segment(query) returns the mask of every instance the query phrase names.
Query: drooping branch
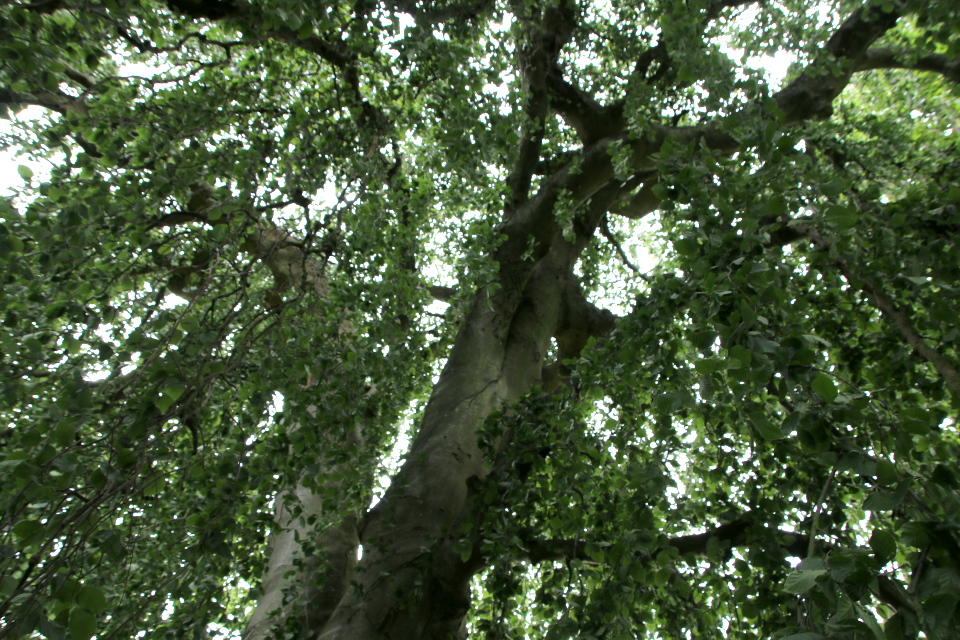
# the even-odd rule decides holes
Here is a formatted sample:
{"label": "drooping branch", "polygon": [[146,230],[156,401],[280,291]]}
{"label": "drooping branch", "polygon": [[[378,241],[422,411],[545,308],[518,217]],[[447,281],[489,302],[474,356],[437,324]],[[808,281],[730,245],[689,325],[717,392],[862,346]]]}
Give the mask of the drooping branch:
{"label": "drooping branch", "polygon": [[949,389],[960,398],[960,373],[950,360],[929,345],[916,330],[908,314],[888,296],[882,288],[870,280],[852,272],[846,260],[832,250],[830,240],[823,237],[815,228],[806,225],[799,224],[790,226],[804,234],[821,250],[829,253],[831,262],[851,285],[859,288],[864,295],[893,322],[900,334],[915,351],[932,365],[941,376]]}
{"label": "drooping branch", "polygon": [[855,66],[855,71],[863,71],[877,69],[899,69],[939,73],[951,82],[960,83],[960,58],[951,58],[943,54],[932,54],[920,56],[906,52],[880,47],[869,49],[864,56]]}
{"label": "drooping branch", "polygon": [[[651,557],[655,557],[660,550],[676,549],[681,556],[689,554],[699,558],[707,554],[711,541],[716,540],[727,553],[731,548],[748,546],[759,537],[754,533],[754,520],[747,517],[720,526],[704,533],[679,536],[669,539],[664,547],[651,551]],[[516,559],[534,563],[557,560],[577,560],[592,562],[592,557],[587,551],[590,542],[583,540],[562,540],[552,539],[525,542],[526,548]],[[807,549],[807,535],[788,531],[762,529],[762,535],[776,535],[780,547],[788,556],[803,557]]]}

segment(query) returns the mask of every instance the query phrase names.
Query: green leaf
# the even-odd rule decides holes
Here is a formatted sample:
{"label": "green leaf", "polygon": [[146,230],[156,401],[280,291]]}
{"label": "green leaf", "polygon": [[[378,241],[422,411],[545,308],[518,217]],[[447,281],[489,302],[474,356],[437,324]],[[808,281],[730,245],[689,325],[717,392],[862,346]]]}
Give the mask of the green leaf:
{"label": "green leaf", "polygon": [[87,610],[78,607],[73,609],[70,614],[69,626],[68,627],[73,640],[88,640],[96,633],[97,623],[95,615]]}
{"label": "green leaf", "polygon": [[895,464],[894,463],[884,459],[877,460],[877,478],[879,483],[884,486],[888,486],[897,483],[900,478]]}
{"label": "green leaf", "polygon": [[784,586],[784,590],[790,593],[797,594],[802,594],[814,587],[816,583],[817,578],[827,573],[827,569],[804,570],[796,569],[787,575]]}
{"label": "green leaf", "polygon": [[58,423],[54,431],[54,439],[62,448],[74,443],[77,431],[75,425],[68,421],[64,420]]}
{"label": "green leaf", "polygon": [[674,413],[682,409],[693,409],[696,405],[696,401],[690,393],[683,391],[675,391],[662,394],[656,397],[655,403],[658,411],[665,414],[669,414]]}
{"label": "green leaf", "polygon": [[881,529],[875,529],[869,541],[869,545],[876,555],[878,561],[882,564],[893,558],[896,552],[897,546],[896,540],[892,534],[885,530]]}
{"label": "green leaf", "polygon": [[164,395],[170,398],[175,403],[183,394],[186,388],[178,381],[168,381],[167,385],[164,389]]}
{"label": "green leaf", "polygon": [[673,245],[676,252],[682,256],[689,257],[696,255],[699,246],[695,240],[688,238],[681,238],[673,242]]}
{"label": "green leaf", "polygon": [[832,377],[821,373],[815,376],[811,382],[811,387],[824,402],[831,403],[837,399],[839,393]]}
{"label": "green leaf", "polygon": [[82,607],[95,614],[102,613],[106,608],[106,600],[103,591],[99,588],[94,586],[86,585],[79,590],[77,598],[77,604]]}
{"label": "green leaf", "polygon": [[741,345],[736,345],[729,349],[730,360],[728,361],[731,368],[749,367],[752,360],[752,352]]}
{"label": "green leaf", "polygon": [[36,520],[22,520],[12,527],[12,533],[21,540],[28,537],[42,529],[42,525]]}
{"label": "green leaf", "polygon": [[847,190],[848,186],[845,180],[837,179],[821,185],[821,191],[825,196],[832,197],[840,194]]}
{"label": "green leaf", "polygon": [[17,171],[21,178],[28,181],[34,176],[34,173],[30,167],[26,165],[18,165]]}
{"label": "green leaf", "polygon": [[882,491],[878,491],[868,496],[864,502],[863,507],[863,511],[890,511],[897,507],[903,499],[909,489],[910,483],[908,479],[899,484],[897,488],[894,492]]}
{"label": "green leaf", "polygon": [[5,597],[13,594],[19,582],[13,576],[7,575],[3,575],[0,579],[0,595]]}
{"label": "green leaf", "polygon": [[751,421],[758,432],[765,440],[776,440],[784,437],[780,427],[772,423],[762,410],[751,413],[750,417]]}

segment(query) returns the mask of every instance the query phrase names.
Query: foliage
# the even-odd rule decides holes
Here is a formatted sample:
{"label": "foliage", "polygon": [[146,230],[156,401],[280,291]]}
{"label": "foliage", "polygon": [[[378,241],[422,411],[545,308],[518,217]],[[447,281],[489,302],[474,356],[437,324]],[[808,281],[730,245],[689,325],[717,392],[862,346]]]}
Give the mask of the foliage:
{"label": "foliage", "polygon": [[[176,0],[40,0],[0,5],[0,99],[4,144],[20,153],[22,188],[0,200],[1,315],[0,636],[72,640],[239,635],[270,590],[269,569],[284,529],[297,541],[272,623],[279,637],[312,637],[362,609],[381,621],[377,631],[329,637],[440,637],[461,624],[477,637],[600,637],[953,638],[960,636],[960,440],[955,422],[960,405],[960,159],[959,145],[960,7],[934,1],[848,2],[475,2],[463,3]],[[354,530],[364,558],[335,578],[325,531]],[[780,51],[796,60],[782,87],[766,78],[754,57]],[[314,604],[341,578],[344,586],[321,617]],[[647,247],[657,264],[633,265]]]}

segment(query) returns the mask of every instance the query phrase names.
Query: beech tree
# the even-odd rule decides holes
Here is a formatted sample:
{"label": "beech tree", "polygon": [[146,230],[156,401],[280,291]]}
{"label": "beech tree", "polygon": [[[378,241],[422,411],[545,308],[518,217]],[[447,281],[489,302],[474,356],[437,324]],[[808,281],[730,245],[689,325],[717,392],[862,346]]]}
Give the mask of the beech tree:
{"label": "beech tree", "polygon": [[[3,459],[0,463],[0,636],[80,640],[121,638],[366,639],[529,638],[955,638],[960,636],[960,445],[956,423],[960,400],[960,152],[960,4],[941,0],[545,0],[355,0],[6,0],[0,4],[0,95],[4,145],[19,154],[21,186],[0,201]],[[767,73],[772,55],[792,62],[784,79]]]}

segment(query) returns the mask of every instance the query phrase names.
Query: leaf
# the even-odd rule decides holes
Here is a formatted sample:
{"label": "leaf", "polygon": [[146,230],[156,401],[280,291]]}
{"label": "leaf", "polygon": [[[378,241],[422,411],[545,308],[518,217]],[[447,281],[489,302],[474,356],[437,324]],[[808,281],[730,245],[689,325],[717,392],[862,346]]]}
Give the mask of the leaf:
{"label": "leaf", "polygon": [[11,595],[16,589],[18,582],[12,575],[3,575],[0,579],[0,595],[5,597]]}
{"label": "leaf", "polygon": [[811,387],[824,402],[831,403],[835,401],[838,396],[838,390],[834,382],[833,378],[820,372],[811,382]]}
{"label": "leaf", "polygon": [[882,529],[875,529],[869,541],[869,545],[876,555],[878,562],[883,563],[893,558],[896,552],[897,544],[895,537],[887,531]]}
{"label": "leaf", "polygon": [[655,401],[656,408],[660,413],[671,414],[683,409],[691,409],[696,406],[696,402],[694,398],[690,393],[683,391],[675,391],[658,395]]}
{"label": "leaf", "polygon": [[103,592],[100,588],[89,585],[85,585],[79,591],[77,598],[78,605],[95,614],[102,613],[106,608],[106,600]]}
{"label": "leaf", "polygon": [[698,373],[705,375],[711,374],[723,369],[724,363],[714,358],[707,358],[696,361],[695,368]]}
{"label": "leaf", "polygon": [[890,511],[897,507],[903,499],[909,488],[910,480],[905,480],[899,484],[897,488],[894,492],[882,491],[878,491],[868,496],[864,502],[863,507],[863,511]]}
{"label": "leaf", "polygon": [[730,360],[728,365],[732,368],[748,367],[752,360],[752,352],[741,345],[736,345],[729,349]]}
{"label": "leaf", "polygon": [[848,187],[846,181],[841,179],[837,179],[821,185],[821,191],[825,196],[832,197],[840,194],[847,190]]}
{"label": "leaf", "polygon": [[17,171],[21,178],[28,181],[33,177],[34,173],[30,167],[26,165],[18,165]]}
{"label": "leaf", "polygon": [[857,212],[848,207],[840,205],[836,205],[827,209],[824,215],[828,222],[829,222],[841,230],[846,230],[856,225],[859,216]]}
{"label": "leaf", "polygon": [[174,402],[176,402],[183,394],[186,388],[178,381],[174,381],[172,382],[168,381],[167,385],[164,389],[164,394]]}
{"label": "leaf", "polygon": [[82,608],[76,607],[70,612],[70,618],[68,627],[73,640],[88,640],[95,634],[97,625],[96,618],[94,614]]}
{"label": "leaf", "polygon": [[751,421],[758,432],[765,440],[776,440],[785,437],[780,428],[772,423],[762,410],[752,413],[750,416]]}
{"label": "leaf", "polygon": [[696,241],[690,238],[681,238],[673,242],[673,245],[676,252],[682,256],[687,257],[696,255],[698,249],[698,245]]}
{"label": "leaf", "polygon": [[62,420],[57,425],[54,431],[54,440],[62,447],[68,446],[74,442],[76,438],[76,428],[72,421]]}
{"label": "leaf", "polygon": [[22,520],[12,527],[12,531],[15,536],[21,540],[41,530],[43,526],[36,520]]}
{"label": "leaf", "polygon": [[895,463],[884,459],[877,460],[877,470],[876,475],[879,483],[884,486],[888,486],[897,483],[900,478]]}
{"label": "leaf", "polygon": [[796,569],[787,575],[783,589],[789,593],[800,594],[804,593],[813,587],[816,583],[817,578],[827,573],[827,569],[805,570]]}

